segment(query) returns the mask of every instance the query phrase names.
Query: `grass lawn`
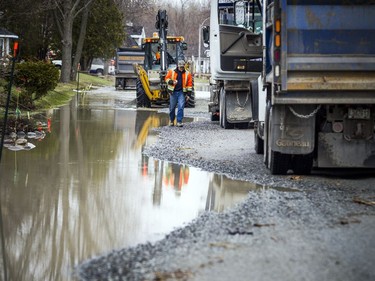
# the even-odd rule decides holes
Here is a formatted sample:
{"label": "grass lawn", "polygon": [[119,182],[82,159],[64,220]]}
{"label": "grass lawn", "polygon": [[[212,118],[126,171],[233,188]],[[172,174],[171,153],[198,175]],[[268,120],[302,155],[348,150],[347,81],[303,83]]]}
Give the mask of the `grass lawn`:
{"label": "grass lawn", "polygon": [[84,73],[79,73],[79,84],[78,79],[74,82],[66,83],[59,83],[55,90],[49,92],[49,94],[34,103],[39,110],[44,109],[55,108],[67,104],[76,93],[78,87],[79,91],[87,89],[91,86],[97,86],[95,87],[106,86],[114,86],[114,76],[97,76],[91,75]]}
{"label": "grass lawn", "polygon": [[[77,94],[77,87],[80,91],[90,88],[88,87],[114,86],[114,76],[95,76],[83,73],[79,73],[79,82],[59,83],[55,89],[39,100],[35,101],[35,109],[31,110],[21,104],[17,105],[18,112],[14,109],[15,105],[11,103],[11,109],[9,109],[7,118],[7,127],[6,131],[24,130],[20,127],[24,127],[28,130],[33,130],[37,121],[45,121],[46,117],[42,112],[49,109],[56,108],[69,103],[71,99]],[[1,106],[0,109],[0,132],[1,134],[3,123],[5,117],[4,113],[6,109]]]}

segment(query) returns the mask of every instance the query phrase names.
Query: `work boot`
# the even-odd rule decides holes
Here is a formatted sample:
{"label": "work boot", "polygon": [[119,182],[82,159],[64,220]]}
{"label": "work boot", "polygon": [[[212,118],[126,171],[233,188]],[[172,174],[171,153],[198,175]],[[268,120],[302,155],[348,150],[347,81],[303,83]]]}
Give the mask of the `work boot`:
{"label": "work boot", "polygon": [[177,127],[183,127],[183,123],[181,122],[177,122]]}

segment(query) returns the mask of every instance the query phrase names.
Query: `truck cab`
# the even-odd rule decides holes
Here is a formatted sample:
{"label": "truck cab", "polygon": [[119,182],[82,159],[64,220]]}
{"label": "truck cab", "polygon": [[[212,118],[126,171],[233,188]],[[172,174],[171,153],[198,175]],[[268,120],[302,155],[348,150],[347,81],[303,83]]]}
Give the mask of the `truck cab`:
{"label": "truck cab", "polygon": [[[159,38],[156,32],[153,37],[149,37],[144,39],[144,43],[142,45],[142,49],[144,50],[145,54],[144,66],[145,70],[160,70],[160,56],[160,47]],[[184,41],[184,37],[180,36],[167,36],[167,58],[166,60],[168,69],[175,68],[178,60],[186,60],[183,52],[187,49],[187,45]]]}
{"label": "truck cab", "polygon": [[256,80],[262,70],[262,18],[261,9],[259,1],[254,0],[246,1],[224,0],[212,0],[211,4],[210,27],[203,27],[203,35],[204,43],[208,44],[210,49],[210,62],[211,72],[210,89],[211,93],[210,102],[208,106],[212,121],[219,120],[221,127],[228,129],[232,128],[236,125],[241,125],[247,127],[252,118],[252,101],[250,85],[250,81]]}

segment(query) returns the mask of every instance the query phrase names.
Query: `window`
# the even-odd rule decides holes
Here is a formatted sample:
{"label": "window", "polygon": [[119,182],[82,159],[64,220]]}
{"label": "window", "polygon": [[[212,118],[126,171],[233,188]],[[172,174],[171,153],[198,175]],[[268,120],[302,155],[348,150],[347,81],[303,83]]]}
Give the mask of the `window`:
{"label": "window", "polygon": [[219,0],[218,9],[219,24],[237,26],[245,28],[250,30],[256,33],[260,33],[262,30],[262,20],[261,11],[257,4],[257,1],[253,0],[242,1],[228,0]]}

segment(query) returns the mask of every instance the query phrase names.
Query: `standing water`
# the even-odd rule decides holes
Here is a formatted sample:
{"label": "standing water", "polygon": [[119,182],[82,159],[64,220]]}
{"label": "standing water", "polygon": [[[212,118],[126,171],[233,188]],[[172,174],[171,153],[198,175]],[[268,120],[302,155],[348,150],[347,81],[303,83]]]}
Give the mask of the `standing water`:
{"label": "standing water", "polygon": [[3,271],[4,257],[9,280],[72,280],[71,272],[75,265],[90,257],[107,253],[113,249],[133,246],[139,243],[156,241],[172,230],[189,222],[206,209],[220,211],[243,198],[254,185],[231,181],[222,176],[204,172],[195,168],[152,159],[142,154],[143,147],[158,139],[152,128],[168,125],[168,115],[149,110],[136,110],[133,105],[134,93],[99,89],[73,100],[70,104],[45,114],[52,119],[51,126],[43,139],[28,139],[36,147],[30,150],[13,151],[4,147],[0,171],[0,199],[3,222],[1,230],[6,240],[0,267]]}

